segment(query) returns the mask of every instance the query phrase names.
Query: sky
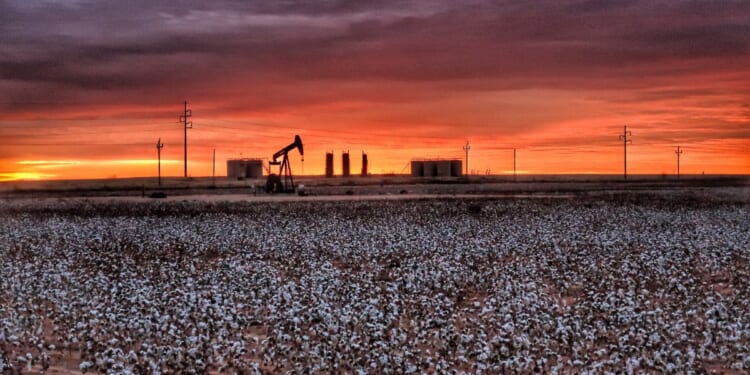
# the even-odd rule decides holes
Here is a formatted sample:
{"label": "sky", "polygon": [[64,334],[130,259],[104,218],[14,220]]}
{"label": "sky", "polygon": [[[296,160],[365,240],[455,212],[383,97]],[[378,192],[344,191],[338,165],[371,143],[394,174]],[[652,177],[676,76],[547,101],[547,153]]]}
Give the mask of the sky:
{"label": "sky", "polygon": [[628,147],[628,173],[674,174],[677,167],[676,147],[680,145],[682,174],[750,174],[750,1],[609,0],[461,1],[342,0],[338,1],[168,1],[0,0],[0,180],[108,178],[156,175],[157,139],[162,140],[162,175],[183,176],[183,125],[178,121],[187,100],[193,128],[188,130],[188,175],[210,177],[215,149],[218,175],[225,175],[227,158],[267,158],[300,135],[305,145],[304,163],[296,152],[290,155],[295,174],[323,174],[326,151],[336,154],[336,174],[340,173],[341,152],[351,151],[353,171],[359,172],[362,151],[368,154],[371,173],[407,173],[411,158],[466,158],[463,147],[469,142],[469,169],[475,174],[512,174],[515,148],[518,173],[623,173],[623,125],[632,133]]}

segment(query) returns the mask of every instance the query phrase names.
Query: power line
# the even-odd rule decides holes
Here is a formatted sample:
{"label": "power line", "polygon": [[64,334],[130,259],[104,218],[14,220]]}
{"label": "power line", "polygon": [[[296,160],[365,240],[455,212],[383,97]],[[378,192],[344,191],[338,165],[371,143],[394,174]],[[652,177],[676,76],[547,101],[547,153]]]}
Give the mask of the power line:
{"label": "power line", "polygon": [[[286,129],[298,131],[320,133],[328,135],[339,135],[344,134],[371,137],[377,137],[381,136],[388,137],[392,137],[393,133],[377,133],[369,132],[349,131],[337,129],[305,128],[297,126],[257,123],[249,123],[237,120],[236,121],[228,120],[220,120],[220,121],[239,124],[243,126],[258,127],[280,129]],[[450,140],[455,138],[448,136],[413,135],[405,134],[399,134],[399,138],[428,139]],[[213,127],[221,127],[234,130],[248,130],[244,127],[232,127],[224,125],[215,125],[214,123]]]}

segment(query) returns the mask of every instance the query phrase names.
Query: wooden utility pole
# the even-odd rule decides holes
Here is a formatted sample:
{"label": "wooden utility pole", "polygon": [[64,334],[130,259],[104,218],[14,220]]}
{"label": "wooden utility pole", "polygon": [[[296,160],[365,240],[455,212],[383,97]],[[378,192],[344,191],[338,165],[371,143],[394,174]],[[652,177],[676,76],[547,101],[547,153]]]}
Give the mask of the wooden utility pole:
{"label": "wooden utility pole", "polygon": [[677,156],[677,177],[679,180],[680,176],[680,159],[681,155],[683,152],[680,146],[677,146],[677,150],[675,152]]}
{"label": "wooden utility pole", "polygon": [[212,180],[212,184],[214,187],[216,186],[215,181],[216,163],[216,150],[214,147],[213,152],[213,167]]}
{"label": "wooden utility pole", "polygon": [[632,133],[629,131],[627,131],[627,126],[624,126],[624,128],[623,135],[619,135],[619,139],[623,141],[624,151],[624,178],[626,181],[627,177],[627,144],[632,142],[633,141],[629,138],[632,137]]}
{"label": "wooden utility pole", "polygon": [[160,157],[161,149],[165,146],[161,143],[160,138],[159,138],[156,145],[157,150],[158,164],[158,186],[161,187],[161,175],[160,168]]}
{"label": "wooden utility pole", "polygon": [[187,119],[192,116],[192,110],[187,108],[187,101],[184,101],[184,110],[182,115],[180,116],[179,121],[183,124],[184,130],[184,177],[186,178],[188,177],[188,173],[187,160],[188,162],[187,153],[187,130],[192,128],[192,122]]}
{"label": "wooden utility pole", "polygon": [[465,152],[466,174],[468,177],[469,173],[469,160],[468,155],[469,157],[469,153],[470,147],[468,139],[467,142],[465,146],[463,146],[463,148]]}

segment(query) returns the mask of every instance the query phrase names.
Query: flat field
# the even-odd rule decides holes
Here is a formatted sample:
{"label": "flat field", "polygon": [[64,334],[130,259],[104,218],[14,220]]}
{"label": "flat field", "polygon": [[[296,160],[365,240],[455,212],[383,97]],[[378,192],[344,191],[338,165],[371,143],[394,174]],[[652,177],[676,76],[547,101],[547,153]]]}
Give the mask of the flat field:
{"label": "flat field", "polygon": [[674,190],[649,189],[516,197],[487,196],[409,195],[395,199],[323,199],[279,201],[184,198],[167,200],[54,198],[0,200],[0,367],[55,373],[99,372],[120,373],[230,372],[256,373],[411,373],[432,372],[511,373],[702,372],[745,373],[750,370],[750,200],[747,187],[685,188]]}

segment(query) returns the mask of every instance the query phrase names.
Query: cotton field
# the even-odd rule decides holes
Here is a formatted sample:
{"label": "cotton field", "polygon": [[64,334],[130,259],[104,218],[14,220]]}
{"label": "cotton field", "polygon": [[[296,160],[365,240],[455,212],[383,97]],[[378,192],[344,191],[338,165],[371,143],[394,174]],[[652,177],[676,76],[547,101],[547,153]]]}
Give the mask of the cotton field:
{"label": "cotton field", "polygon": [[364,374],[441,373],[669,373],[702,372],[747,373],[750,369],[750,210],[747,203],[642,194],[565,199],[422,199],[382,201],[218,202],[94,202],[79,199],[0,202],[0,368],[7,372],[156,374],[173,373],[349,373]]}

